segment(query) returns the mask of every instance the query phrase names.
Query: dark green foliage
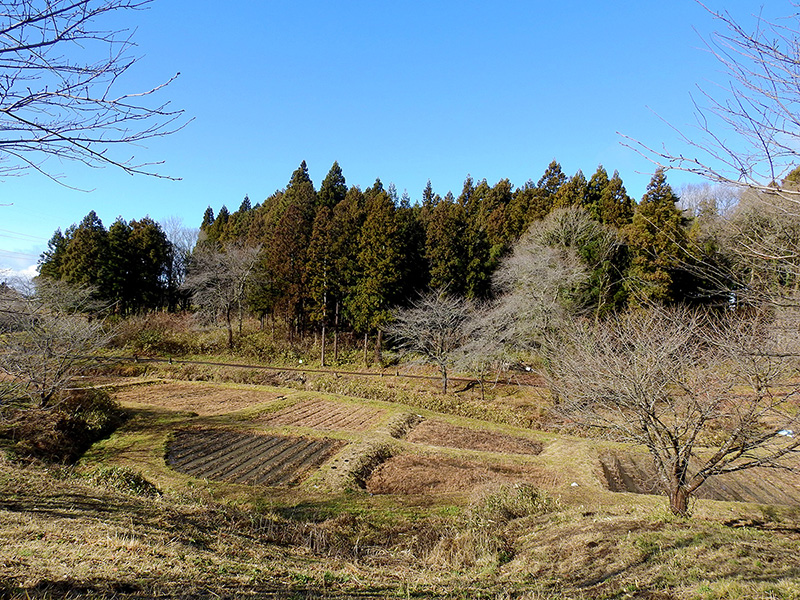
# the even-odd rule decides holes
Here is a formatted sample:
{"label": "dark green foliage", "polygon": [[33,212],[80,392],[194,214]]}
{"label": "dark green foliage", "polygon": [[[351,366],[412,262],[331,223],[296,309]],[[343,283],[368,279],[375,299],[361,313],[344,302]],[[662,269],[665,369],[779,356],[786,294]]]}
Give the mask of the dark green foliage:
{"label": "dark green foliage", "polygon": [[76,285],[86,285],[94,287],[98,298],[112,311],[123,315],[135,312],[152,310],[166,306],[170,282],[168,269],[172,262],[172,247],[160,225],[148,217],[129,224],[119,217],[107,231],[92,210],[79,225],[70,227],[66,236],[57,231],[50,242],[48,251],[42,254],[39,262],[41,277]]}
{"label": "dark green foliage", "polygon": [[347,188],[345,179],[339,164],[335,161],[321,185],[318,195],[318,201],[320,205],[331,209],[344,199],[347,192]]}
{"label": "dark green foliage", "polygon": [[601,222],[621,229],[630,223],[633,217],[634,209],[634,201],[627,193],[618,172],[616,170],[611,178],[603,190],[599,199],[599,203],[597,207],[598,213],[598,218]]}
{"label": "dark green foliage", "polygon": [[426,256],[430,271],[430,286],[439,289],[448,289],[451,294],[462,295],[467,291],[465,277],[467,256],[466,245],[466,212],[464,207],[450,195],[440,200],[433,206],[426,224]]}
{"label": "dark green foliage", "polygon": [[60,279],[68,283],[82,285],[95,285],[99,282],[105,254],[107,249],[107,233],[101,221],[94,211],[90,211],[72,233],[71,238],[65,250],[63,260],[59,269]]}
{"label": "dark green foliage", "polygon": [[48,243],[48,250],[43,253],[38,262],[40,275],[47,278],[54,279],[60,279],[62,266],[67,246],[69,243],[69,238],[63,235],[60,228],[58,228]]}
{"label": "dark green foliage", "polygon": [[543,191],[546,195],[551,196],[555,195],[564,183],[566,183],[566,177],[560,165],[557,161],[553,160],[548,166],[546,170],[538,182],[537,187]]}
{"label": "dark green foliage", "polygon": [[380,330],[389,320],[391,307],[397,302],[399,296],[400,262],[398,228],[395,216],[395,205],[378,180],[374,186],[365,192],[365,218],[358,240],[357,269],[357,278],[346,301],[345,309],[355,330],[361,333],[369,333]]}
{"label": "dark green foliage", "polygon": [[658,169],[648,185],[647,190],[635,212],[631,223],[626,229],[626,237],[631,250],[631,268],[629,274],[629,290],[634,301],[638,303],[657,302],[670,302],[683,300],[677,292],[675,279],[679,272],[680,266],[687,256],[688,237],[683,216],[677,206],[678,198],[673,192],[662,169]]}
{"label": "dark green foliage", "polygon": [[425,229],[421,219],[422,208],[418,206],[411,206],[410,200],[407,193],[404,193],[396,210],[396,219],[400,249],[400,287],[402,299],[407,299],[428,286],[428,277],[429,269],[425,255],[426,235]]}
{"label": "dark green foliage", "polygon": [[589,187],[585,177],[580,169],[576,174],[560,187],[553,197],[553,206],[556,208],[563,208],[571,206],[587,207],[589,203]]}

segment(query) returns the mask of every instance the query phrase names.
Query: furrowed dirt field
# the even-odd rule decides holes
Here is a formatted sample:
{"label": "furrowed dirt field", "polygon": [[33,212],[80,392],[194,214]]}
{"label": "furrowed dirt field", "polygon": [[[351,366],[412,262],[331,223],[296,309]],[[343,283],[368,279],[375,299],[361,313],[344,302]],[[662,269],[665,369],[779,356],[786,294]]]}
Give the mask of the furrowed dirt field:
{"label": "furrowed dirt field", "polygon": [[369,429],[377,423],[386,412],[372,408],[338,404],[333,402],[321,400],[308,400],[279,411],[275,414],[265,418],[261,421],[267,426],[276,426],[287,425],[324,430],[332,430],[339,429],[343,430],[362,431]]}
{"label": "furrowed dirt field", "polygon": [[[747,472],[706,487],[689,521],[669,515],[665,499],[643,494],[656,491],[646,452],[600,441],[563,436],[387,402],[294,389],[201,382],[140,382],[118,386],[114,394],[131,416],[112,436],[95,444],[74,469],[16,467],[0,455],[0,598],[139,600],[156,597],[191,600],[240,597],[497,599],[688,599],[800,598],[798,480],[780,472]],[[714,503],[704,498],[748,501]]]}
{"label": "furrowed dirt field", "polygon": [[[762,504],[779,504],[791,506],[800,506],[800,473],[791,471],[762,468],[756,468],[748,470],[720,475],[709,479],[697,490],[696,497],[724,501],[751,502]],[[630,492],[640,494],[661,494],[665,491],[658,481],[650,457],[645,454],[631,452],[626,454],[616,453],[608,453],[600,457],[601,462],[608,489],[615,492]]]}
{"label": "furrowed dirt field", "polygon": [[213,479],[234,483],[271,486],[278,485],[293,485],[299,483],[310,470],[322,464],[345,444],[341,441],[322,439],[323,440],[240,433],[223,430],[179,431],[170,445],[166,459],[168,464],[177,470],[195,477]]}
{"label": "furrowed dirt field", "polygon": [[122,404],[146,405],[177,412],[193,412],[200,416],[221,415],[249,408],[262,403],[269,402],[282,397],[282,393],[243,387],[225,386],[217,384],[177,382],[158,382],[118,387],[113,396]]}
{"label": "furrowed dirt field", "polygon": [[[529,436],[511,435],[475,422],[470,426],[456,424],[435,415],[415,417],[397,441],[387,436],[386,423],[401,413],[398,407],[332,399],[313,394],[251,387],[189,382],[171,382],[121,387],[115,395],[122,404],[197,415],[175,427],[166,448],[165,461],[170,468],[193,477],[231,483],[266,486],[297,486],[318,470],[369,463],[367,470],[357,475],[371,494],[434,494],[470,493],[476,488],[523,482],[551,489],[566,479],[551,460],[538,460],[545,444]],[[800,506],[800,475],[784,471],[758,469],[710,479],[697,493],[698,498]],[[597,481],[583,482],[615,492],[662,494],[647,453],[614,451],[597,453],[588,471],[594,473]],[[382,440],[393,445],[393,449],[378,460],[357,456],[365,440]],[[228,421],[224,429],[216,426],[214,420],[256,408],[252,416],[238,420],[239,429]],[[503,457],[518,457],[512,462]]]}

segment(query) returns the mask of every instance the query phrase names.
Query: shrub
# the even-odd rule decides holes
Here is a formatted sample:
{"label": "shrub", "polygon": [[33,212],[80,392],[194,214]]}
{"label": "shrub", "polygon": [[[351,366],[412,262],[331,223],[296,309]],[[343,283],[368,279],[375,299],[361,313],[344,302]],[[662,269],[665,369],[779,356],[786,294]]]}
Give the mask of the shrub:
{"label": "shrub", "polygon": [[558,509],[558,501],[542,491],[529,484],[516,484],[501,487],[498,491],[483,497],[472,506],[469,512],[470,519],[475,525],[498,524],[503,524],[518,518],[546,514]]}
{"label": "shrub", "polygon": [[140,496],[151,497],[161,496],[161,493],[155,485],[150,482],[139,472],[126,467],[107,467],[96,470],[89,476],[90,480],[97,484],[104,485],[122,492]]}
{"label": "shrub", "polygon": [[54,408],[28,407],[19,407],[11,411],[5,425],[0,431],[0,438],[5,438],[12,453],[21,458],[32,458],[55,463],[73,463],[96,441],[111,434],[125,419],[125,413],[104,390],[94,389],[71,390]]}

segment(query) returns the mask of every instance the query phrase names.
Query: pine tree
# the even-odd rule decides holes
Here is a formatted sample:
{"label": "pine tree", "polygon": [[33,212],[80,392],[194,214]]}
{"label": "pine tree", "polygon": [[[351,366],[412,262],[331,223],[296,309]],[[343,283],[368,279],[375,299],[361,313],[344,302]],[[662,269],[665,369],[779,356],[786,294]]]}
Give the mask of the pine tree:
{"label": "pine tree", "polygon": [[551,196],[555,195],[564,183],[566,183],[567,179],[560,165],[557,161],[553,160],[548,166],[544,173],[538,182],[537,187],[548,195]]}
{"label": "pine tree", "polygon": [[395,205],[377,180],[375,185],[365,192],[365,220],[360,232],[357,262],[358,266],[358,278],[347,306],[354,328],[365,335],[374,332],[379,333],[376,345],[376,359],[380,361],[381,336],[383,327],[390,319],[392,306],[398,301],[399,268],[400,258],[398,251],[398,230],[395,218]]}
{"label": "pine tree", "polygon": [[397,221],[400,257],[400,290],[401,300],[404,304],[427,287],[429,269],[425,255],[425,246],[426,242],[425,229],[421,219],[422,211],[420,206],[412,206],[408,194],[404,193],[397,208],[395,217]]}
{"label": "pine tree", "polygon": [[71,238],[62,234],[61,230],[59,227],[48,242],[48,250],[42,253],[38,261],[39,269],[39,274],[43,277],[55,280],[60,280],[62,276],[62,265],[64,258],[65,252]]}
{"label": "pine tree", "polygon": [[171,260],[172,246],[160,225],[148,216],[137,221],[131,221],[130,226],[131,232],[129,240],[133,266],[131,275],[134,283],[134,292],[131,297],[132,310],[138,311],[155,310],[165,305],[167,288],[169,280],[167,270]]}
{"label": "pine tree", "polygon": [[94,211],[90,211],[75,229],[71,239],[65,251],[62,266],[62,280],[68,283],[98,286],[100,282],[101,270],[107,246],[107,231]]}
{"label": "pine tree", "polygon": [[453,295],[463,295],[466,290],[466,263],[467,259],[466,234],[467,222],[465,208],[455,201],[451,193],[438,202],[432,211],[426,224],[426,256],[430,269],[430,286],[436,289],[446,289]]}
{"label": "pine tree", "polygon": [[108,238],[107,249],[101,269],[101,293],[108,301],[114,305],[115,312],[125,316],[132,310],[135,303],[133,296],[136,290],[136,277],[133,273],[133,253],[130,242],[131,228],[121,216],[108,229]]}
{"label": "pine tree", "polygon": [[335,161],[322,183],[318,195],[318,201],[321,206],[327,207],[332,210],[337,204],[343,200],[347,192],[347,187],[346,182],[339,164]]}
{"label": "pine tree", "polygon": [[210,227],[213,223],[215,219],[213,209],[209,205],[204,213],[204,215],[200,227],[200,229],[204,231]]}
{"label": "pine tree", "polygon": [[588,184],[582,171],[578,170],[575,175],[560,187],[553,197],[553,206],[556,208],[563,208],[573,206],[586,207],[588,200]]}
{"label": "pine tree", "polygon": [[609,184],[609,180],[607,172],[603,166],[599,165],[596,172],[592,176],[588,182],[586,196],[586,201],[584,206],[587,210],[592,218],[598,221],[602,222],[602,199]]}
{"label": "pine tree", "polygon": [[599,220],[603,223],[621,229],[630,224],[634,213],[634,201],[627,193],[618,172],[614,171],[612,178],[610,179],[601,196],[599,203]]}
{"label": "pine tree", "polygon": [[677,207],[678,198],[673,192],[671,187],[667,182],[663,169],[658,169],[648,185],[646,192],[634,213],[631,224],[626,228],[626,236],[632,255],[632,261],[629,273],[629,287],[632,299],[636,304],[655,301],[665,303],[681,300],[675,293],[674,277],[686,254],[687,235],[682,214]]}

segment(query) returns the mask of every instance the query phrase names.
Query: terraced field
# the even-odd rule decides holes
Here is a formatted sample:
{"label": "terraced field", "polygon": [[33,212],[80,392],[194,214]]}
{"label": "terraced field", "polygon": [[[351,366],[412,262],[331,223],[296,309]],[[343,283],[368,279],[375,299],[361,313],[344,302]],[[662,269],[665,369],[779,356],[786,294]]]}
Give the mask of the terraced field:
{"label": "terraced field", "polygon": [[[706,481],[696,492],[697,497],[715,500],[753,502],[764,504],[778,504],[800,506],[800,474],[788,471],[763,468],[757,468],[713,477]],[[614,453],[601,456],[601,463],[608,489],[614,492],[631,492],[641,494],[664,494],[664,489],[656,477],[652,461],[648,455],[631,453],[627,454]]]}
{"label": "terraced field", "polygon": [[302,437],[289,437],[243,433],[226,430],[185,430],[177,432],[169,445],[166,460],[169,465],[181,472],[197,477],[236,483],[273,486],[298,484],[314,469],[318,467],[344,446],[344,442],[327,439],[310,439]]}
{"label": "terraced field", "polygon": [[281,410],[260,421],[269,426],[282,426],[286,425],[324,430],[338,430],[361,431],[369,429],[384,416],[385,411],[365,406],[358,406],[343,404],[322,400],[306,400]]}

